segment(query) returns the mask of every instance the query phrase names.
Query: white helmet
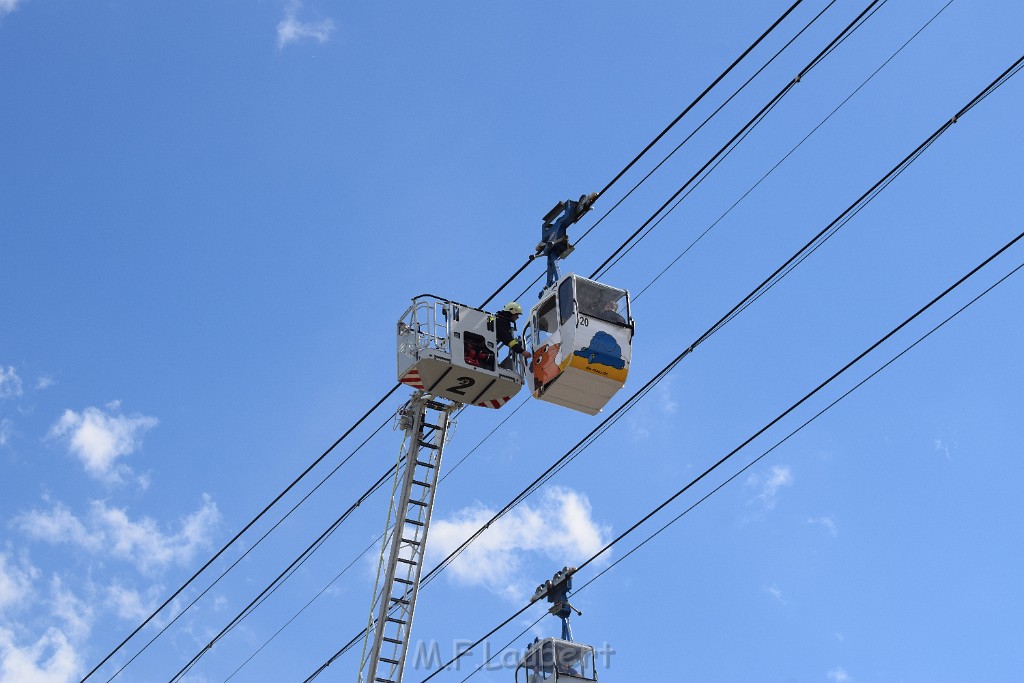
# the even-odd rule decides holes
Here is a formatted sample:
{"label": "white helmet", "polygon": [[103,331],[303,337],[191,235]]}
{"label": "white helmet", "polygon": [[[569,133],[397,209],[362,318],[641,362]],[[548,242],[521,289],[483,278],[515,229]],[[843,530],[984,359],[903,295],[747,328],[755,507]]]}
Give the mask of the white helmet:
{"label": "white helmet", "polygon": [[522,309],[521,305],[514,301],[508,303],[504,306],[503,310],[510,313],[514,315],[518,315],[522,314]]}

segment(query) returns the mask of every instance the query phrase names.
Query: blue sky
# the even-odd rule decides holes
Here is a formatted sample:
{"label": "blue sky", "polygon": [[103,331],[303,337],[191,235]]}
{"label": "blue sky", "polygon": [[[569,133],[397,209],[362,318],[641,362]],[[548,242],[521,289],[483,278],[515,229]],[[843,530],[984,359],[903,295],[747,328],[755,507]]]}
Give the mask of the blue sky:
{"label": "blue sky", "polygon": [[[414,295],[429,292],[478,305],[533,252],[542,217],[556,201],[599,190],[792,3],[770,2],[362,3],[266,0],[209,4],[0,0],[0,683],[77,682],[395,383],[394,325]],[[767,681],[820,683],[1018,681],[1024,668],[1021,522],[1024,280],[1010,278],[576,596],[576,638],[614,649],[600,680]],[[566,564],[580,563],[1019,233],[1024,209],[1021,118],[1024,84],[1017,75],[968,113],[824,246],[699,348],[581,455],[487,533],[421,594],[413,633],[418,646],[447,655],[519,610],[535,586]],[[810,73],[658,227],[601,279],[633,292],[637,330],[629,382],[607,415],[1024,53],[1024,6],[1002,0],[890,0]],[[359,555],[384,528],[386,498],[372,495],[280,589],[209,651],[183,680],[205,682],[230,680],[301,681],[366,624],[374,558]],[[582,242],[563,267],[588,275],[868,3],[807,0],[599,202],[571,234],[575,239],[822,9],[820,18]],[[446,454],[429,553],[440,559],[602,420],[533,401],[497,428],[521,398],[499,411],[465,410]],[[396,460],[401,436],[388,425],[114,680],[168,680]],[[578,576],[582,584],[1024,261],[1020,242]],[[185,605],[401,405],[399,393],[361,426],[173,607]],[[558,631],[536,608],[490,639],[490,652]],[[106,680],[173,618],[163,613],[91,680]],[[359,664],[357,651],[339,658],[319,679],[352,680]],[[460,681],[483,660],[478,651],[432,681]],[[494,308],[517,296],[544,267],[538,262],[499,296]],[[511,681],[511,669],[487,669],[472,680]],[[730,207],[784,156],[786,160],[731,211]],[[712,229],[654,283],[653,279],[711,225]],[[406,681],[428,675],[413,662]]]}

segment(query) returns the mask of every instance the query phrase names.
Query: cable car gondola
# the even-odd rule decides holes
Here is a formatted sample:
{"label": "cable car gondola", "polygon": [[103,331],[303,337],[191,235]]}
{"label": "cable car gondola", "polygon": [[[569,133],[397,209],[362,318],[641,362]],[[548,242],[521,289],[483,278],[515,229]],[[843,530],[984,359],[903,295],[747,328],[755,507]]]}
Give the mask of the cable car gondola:
{"label": "cable car gondola", "polygon": [[526,355],[531,359],[528,368],[527,379],[532,395],[542,400],[593,415],[598,413],[625,383],[629,370],[634,325],[630,312],[628,292],[573,274],[568,274],[543,291],[540,301],[531,311],[523,333]]}
{"label": "cable car gondola", "polygon": [[527,648],[515,671],[515,682],[520,683],[520,670],[525,672],[525,683],[548,683],[597,681],[595,647],[573,641],[570,619],[572,613],[583,614],[569,603],[568,596],[572,588],[572,576],[576,571],[576,567],[565,567],[549,580],[540,585],[531,599],[531,603],[544,599],[553,605],[548,612],[561,620],[561,638],[537,638]]}
{"label": "cable car gondola", "polygon": [[537,246],[537,256],[547,256],[547,280],[538,304],[532,308],[523,335],[526,354],[530,360],[526,377],[532,394],[535,398],[593,415],[598,413],[625,383],[630,363],[634,323],[631,316],[628,292],[575,274],[558,277],[557,261],[566,257],[573,249],[568,240],[567,229],[586,213],[598,197],[597,193],[558,203],[543,219],[542,240]]}
{"label": "cable car gondola", "polygon": [[525,673],[525,683],[549,683],[591,681],[597,681],[597,674],[595,666],[595,651],[593,646],[554,638],[544,638],[529,645],[525,654],[515,670],[515,682],[520,683],[520,669]]}

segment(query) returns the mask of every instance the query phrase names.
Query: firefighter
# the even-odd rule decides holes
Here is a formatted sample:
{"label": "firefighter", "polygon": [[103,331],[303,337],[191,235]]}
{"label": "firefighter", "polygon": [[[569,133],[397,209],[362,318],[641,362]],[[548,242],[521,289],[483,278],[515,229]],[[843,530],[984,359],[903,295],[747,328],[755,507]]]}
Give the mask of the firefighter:
{"label": "firefighter", "polygon": [[508,347],[510,356],[501,362],[500,366],[507,369],[511,369],[513,356],[522,354],[524,350],[522,340],[515,336],[516,322],[522,313],[522,306],[513,300],[505,305],[503,309],[496,314],[496,336],[498,341]]}

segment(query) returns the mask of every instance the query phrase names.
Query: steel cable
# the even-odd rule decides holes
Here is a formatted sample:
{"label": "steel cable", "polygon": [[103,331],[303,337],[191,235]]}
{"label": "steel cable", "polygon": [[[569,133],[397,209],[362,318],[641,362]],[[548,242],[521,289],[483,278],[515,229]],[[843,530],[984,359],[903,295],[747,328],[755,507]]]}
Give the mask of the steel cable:
{"label": "steel cable", "polygon": [[[694,486],[708,476],[740,451],[797,409],[936,304],[1001,255],[1024,237],[1023,231],[920,308],[766,424],[695,478],[690,481],[579,565],[574,573],[583,570]],[[656,531],[577,590],[576,593],[584,589],[609,570],[644,545],[727,484],[853,392],[1000,284],[1023,268],[1022,263],[919,338],[909,346],[795,429],[766,451]],[[424,683],[443,671],[532,606],[530,602],[425,678],[419,683]]]}
{"label": "steel cable", "polygon": [[[824,229],[813,237],[713,325],[664,367],[592,431],[556,461],[445,559],[431,570],[423,579],[424,586],[492,524],[545,482],[569,460],[589,445],[589,440],[608,423],[618,418],[648,392],[697,347],[733,319],[753,301],[760,297],[793,269],[788,267],[795,262],[800,263],[820,245],[821,237],[836,226],[843,227],[849,220],[840,222],[847,214],[858,212],[877,195],[876,189],[886,185],[896,177],[955,122],[1001,86],[1024,66],[1024,55],[1009,67],[977,95],[951,119],[886,174]],[[346,651],[350,645],[335,653],[317,672],[322,670]],[[362,636],[357,634],[353,642]]]}
{"label": "steel cable", "polygon": [[[91,677],[174,600],[230,547],[255,524],[371,414],[402,385],[396,384],[368,410],[340,437],[304,470],[234,536],[132,631],[79,681],[83,683]],[[608,190],[709,92],[795,9],[804,0],[797,0],[778,18],[724,71],[689,105],[602,189],[600,195]],[[532,255],[526,262],[481,304],[481,308],[485,306],[526,269],[533,260]],[[130,663],[154,641],[150,641],[130,659]],[[115,677],[122,671],[123,667],[109,680]]]}

